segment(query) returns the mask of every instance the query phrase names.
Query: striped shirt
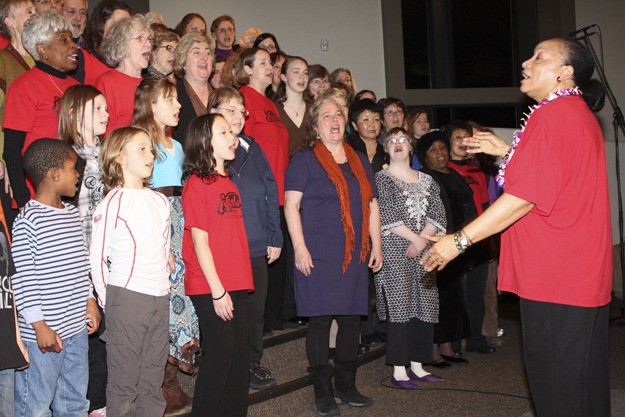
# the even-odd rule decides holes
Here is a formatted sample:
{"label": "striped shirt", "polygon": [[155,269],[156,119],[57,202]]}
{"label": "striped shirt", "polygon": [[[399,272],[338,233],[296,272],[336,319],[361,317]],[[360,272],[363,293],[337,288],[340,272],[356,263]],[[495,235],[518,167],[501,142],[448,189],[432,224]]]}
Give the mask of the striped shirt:
{"label": "striped shirt", "polygon": [[151,296],[163,296],[169,294],[170,286],[168,267],[170,244],[170,211],[168,199],[162,194],[147,188],[140,189],[116,188],[110,191],[94,212],[92,238],[89,250],[93,283],[100,304],[104,309],[106,305],[106,286],[112,285]]}
{"label": "striped shirt", "polygon": [[31,199],[16,219],[13,228],[13,244],[12,249],[16,272],[12,279],[15,301],[18,312],[18,322],[23,340],[36,341],[36,334],[31,324],[42,320],[63,339],[73,336],[85,328],[86,304],[91,292],[91,286],[89,278],[89,264],[78,211],[73,205],[64,203],[64,208],[57,208],[46,205]]}

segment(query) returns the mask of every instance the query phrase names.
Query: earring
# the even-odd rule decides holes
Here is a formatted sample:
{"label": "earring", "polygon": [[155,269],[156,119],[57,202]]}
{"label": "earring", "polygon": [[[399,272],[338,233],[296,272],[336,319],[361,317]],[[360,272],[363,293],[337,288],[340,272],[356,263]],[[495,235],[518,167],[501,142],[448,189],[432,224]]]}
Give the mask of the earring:
{"label": "earring", "polygon": [[249,79],[253,78],[252,77],[252,74],[248,74]]}
{"label": "earring", "polygon": [[557,82],[562,82],[562,80],[560,76],[557,77]]}

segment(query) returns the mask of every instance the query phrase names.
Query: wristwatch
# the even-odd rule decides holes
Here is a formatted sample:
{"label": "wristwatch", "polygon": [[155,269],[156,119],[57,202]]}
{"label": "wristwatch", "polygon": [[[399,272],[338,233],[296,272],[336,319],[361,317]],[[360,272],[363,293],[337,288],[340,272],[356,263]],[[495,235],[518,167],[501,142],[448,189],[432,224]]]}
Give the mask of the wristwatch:
{"label": "wristwatch", "polygon": [[470,241],[466,236],[462,235],[461,235],[459,239],[459,242],[462,248],[465,250],[471,245]]}
{"label": "wristwatch", "polygon": [[472,244],[471,240],[467,237],[463,230],[462,229],[459,233],[459,237],[458,242],[462,248],[464,250],[465,250],[472,245]]}

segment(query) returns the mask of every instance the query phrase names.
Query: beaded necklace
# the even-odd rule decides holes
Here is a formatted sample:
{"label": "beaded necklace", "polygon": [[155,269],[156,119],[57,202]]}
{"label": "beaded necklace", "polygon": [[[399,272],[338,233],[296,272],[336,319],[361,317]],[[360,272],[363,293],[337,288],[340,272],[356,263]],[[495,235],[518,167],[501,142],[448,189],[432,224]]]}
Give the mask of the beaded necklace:
{"label": "beaded necklace", "polygon": [[516,149],[520,142],[524,132],[532,114],[537,110],[543,106],[561,97],[570,96],[582,96],[582,92],[577,86],[569,89],[563,89],[550,93],[549,97],[543,100],[539,103],[529,107],[529,113],[523,113],[527,117],[522,119],[522,123],[520,129],[516,131],[513,136],[513,140],[511,145],[504,157],[498,171],[496,179],[499,186],[503,187],[505,183],[505,172],[514,154]]}

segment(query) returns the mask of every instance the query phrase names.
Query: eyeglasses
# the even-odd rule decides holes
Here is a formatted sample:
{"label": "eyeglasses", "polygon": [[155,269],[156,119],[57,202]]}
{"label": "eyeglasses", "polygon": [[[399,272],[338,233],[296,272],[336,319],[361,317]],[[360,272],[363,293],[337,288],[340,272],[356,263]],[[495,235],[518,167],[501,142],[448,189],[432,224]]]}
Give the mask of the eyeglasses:
{"label": "eyeglasses", "polygon": [[87,15],[87,9],[64,8],[63,8],[62,10],[66,16],[67,17],[71,18],[77,15],[80,15],[80,17],[86,17]]}
{"label": "eyeglasses", "polygon": [[175,49],[175,46],[171,45],[163,45],[159,46],[155,46],[155,49],[164,48],[169,52],[172,53],[174,53]]}
{"label": "eyeglasses", "polygon": [[404,111],[400,109],[399,110],[393,111],[388,111],[384,112],[384,116],[389,116],[391,117],[400,116],[404,115]]}
{"label": "eyeglasses", "polygon": [[326,85],[330,85],[330,83],[328,79],[315,79],[311,81],[310,80],[310,84],[314,86]]}
{"label": "eyeglasses", "polygon": [[226,108],[218,107],[217,109],[223,110],[228,112],[228,113],[231,117],[235,117],[240,115],[244,117],[248,117],[249,116],[249,112],[247,109],[241,110],[234,108]]}
{"label": "eyeglasses", "polygon": [[403,137],[393,137],[388,140],[389,145],[390,144],[394,144],[403,143],[409,142],[409,139],[407,137],[401,136]]}
{"label": "eyeglasses", "polygon": [[155,42],[155,38],[152,36],[148,36],[141,34],[132,39],[137,40],[142,44],[145,44],[149,42],[150,44],[154,44]]}
{"label": "eyeglasses", "polygon": [[218,28],[216,32],[220,34],[229,33],[234,33],[234,29],[231,27],[227,27],[229,28]]}

